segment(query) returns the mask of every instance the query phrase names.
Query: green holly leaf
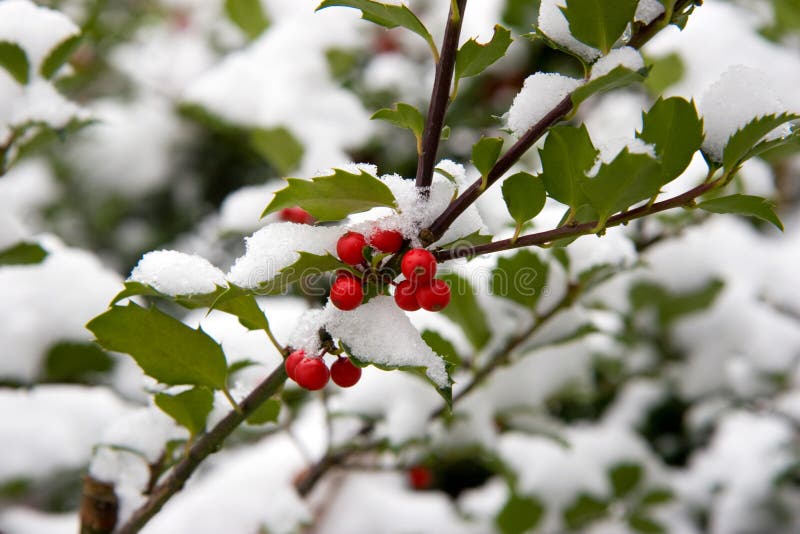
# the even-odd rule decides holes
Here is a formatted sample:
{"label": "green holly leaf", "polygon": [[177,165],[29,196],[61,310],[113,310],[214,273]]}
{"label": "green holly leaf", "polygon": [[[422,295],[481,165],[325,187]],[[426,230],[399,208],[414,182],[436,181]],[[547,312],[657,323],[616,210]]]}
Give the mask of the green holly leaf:
{"label": "green holly leaf", "polygon": [[92,375],[109,372],[113,367],[115,363],[111,356],[93,343],[60,342],[50,348],[45,358],[45,366],[44,381],[61,383],[70,382],[85,382],[91,379]]}
{"label": "green holly leaf", "polygon": [[622,35],[627,25],[633,20],[638,0],[566,0],[566,7],[560,7],[569,24],[570,31],[576,39],[607,54]]}
{"label": "green holly leaf", "polygon": [[30,73],[30,65],[26,53],[18,44],[5,41],[0,41],[0,67],[4,68],[17,82],[23,85],[28,84]]}
{"label": "green holly leaf", "polygon": [[417,149],[420,153],[425,120],[421,113],[413,106],[403,103],[397,103],[393,109],[387,108],[380,109],[371,116],[371,119],[377,119],[384,120],[399,127],[409,129],[414,135],[416,139]]}
{"label": "green holly leaf", "polygon": [[480,349],[484,347],[491,337],[491,331],[489,327],[482,307],[478,305],[474,290],[468,280],[454,273],[448,273],[439,277],[447,282],[451,289],[451,300],[449,305],[441,312],[449,319],[461,327],[467,338],[476,349]]}
{"label": "green holly leaf", "polygon": [[493,36],[488,43],[480,44],[473,38],[464,43],[457,53],[455,68],[455,77],[459,79],[478,75],[491,65],[504,56],[512,41],[510,30],[495,24]]}
{"label": "green holly leaf", "polygon": [[445,368],[447,375],[447,386],[441,387],[430,379],[427,375],[427,368],[423,366],[402,366],[382,364],[367,360],[368,355],[363,355],[355,354],[352,349],[340,340],[340,344],[350,359],[353,364],[361,368],[372,366],[384,371],[400,371],[410,373],[424,380],[433,386],[445,402],[449,410],[452,406],[452,380],[450,376],[454,367],[452,363],[448,361],[445,362]]}
{"label": "green holly leaf", "polygon": [[39,244],[25,242],[21,242],[17,244],[0,251],[0,266],[11,265],[24,265],[41,263],[48,255],[47,251],[42,248]]}
{"label": "green holly leaf", "polygon": [[250,39],[254,39],[260,35],[270,24],[269,19],[264,11],[260,0],[225,0],[225,11],[229,19],[245,33]]}
{"label": "green holly leaf", "polygon": [[581,183],[597,158],[598,152],[592,143],[585,125],[579,127],[563,126],[556,126],[549,131],[543,147],[540,152],[543,170],[540,176],[549,195],[556,200],[570,207],[572,214],[576,212],[580,206],[586,203],[586,198],[581,188]]}
{"label": "green holly leaf", "polygon": [[564,510],[563,514],[564,522],[570,530],[582,531],[591,523],[606,516],[608,512],[608,505],[601,500],[587,493],[581,493],[574,503]]}
{"label": "green holly leaf", "polygon": [[155,394],[154,400],[156,405],[179,424],[187,429],[192,437],[196,436],[205,430],[207,418],[213,407],[213,392],[205,387],[196,387],[175,395],[171,395],[164,393]]}
{"label": "green holly leaf", "polygon": [[542,180],[525,172],[519,172],[503,180],[502,195],[510,215],[515,221],[517,226],[515,234],[515,238],[519,235],[522,225],[537,216],[544,207],[546,199],[546,192]]}
{"label": "green holly leaf", "polygon": [[715,213],[728,213],[744,215],[757,218],[772,224],[782,231],[784,230],[783,224],[775,211],[775,205],[772,201],[758,196],[736,194],[728,196],[717,198],[705,201],[697,205],[698,208]]}
{"label": "green holly leaf", "polygon": [[548,277],[548,264],[544,262],[532,251],[523,249],[512,256],[498,258],[496,268],[492,271],[491,286],[493,295],[509,299],[529,309],[534,310],[541,296]]}
{"label": "green holly leaf", "polygon": [[304,149],[303,145],[293,136],[289,130],[283,127],[278,127],[270,129],[255,129],[250,132],[250,143],[253,149],[281,174],[289,173],[298,167],[302,160]]}
{"label": "green holly leaf", "polygon": [[472,161],[475,166],[482,176],[486,176],[499,157],[503,144],[502,138],[494,137],[482,137],[472,148]]}
{"label": "green holly leaf", "polygon": [[638,202],[652,197],[658,193],[661,185],[661,169],[658,163],[647,155],[630,153],[626,147],[610,164],[602,164],[595,178],[581,177],[581,188],[588,201],[598,214],[598,224],[595,231],[601,230],[609,217],[616,212],[622,211]]}
{"label": "green holly leaf", "polygon": [[443,357],[445,361],[455,367],[461,364],[462,360],[453,344],[436,331],[430,330],[424,330],[421,335],[422,338],[429,347],[436,353]]}
{"label": "green holly leaf", "polygon": [[655,506],[673,501],[674,499],[674,494],[670,489],[664,488],[655,488],[645,493],[640,502],[640,506],[644,507]]}
{"label": "green holly leaf", "polygon": [[643,534],[666,534],[667,532],[663,525],[656,521],[643,515],[633,514],[628,519],[628,525],[636,532]]}
{"label": "green holly leaf", "polygon": [[584,66],[584,70],[588,68],[585,58],[573,50],[560,44],[549,36],[538,27],[534,27],[534,31],[523,36],[534,42],[540,39],[548,48],[571,56],[580,62],[580,64]]}
{"label": "green holly leaf", "polygon": [[130,354],[146,374],[165,384],[206,386],[213,389],[224,389],[227,375],[227,364],[221,346],[203,331],[193,329],[154,307],[144,308],[130,302],[127,306],[114,306],[88,323],[87,328],[96,336],[96,342],[106,350]]}
{"label": "green holly leaf", "polygon": [[655,151],[660,160],[663,173],[662,186],[676,178],[687,168],[697,150],[701,147],[703,140],[703,121],[698,115],[694,102],[689,102],[678,96],[666,99],[659,98],[649,111],[642,114],[643,130],[637,133],[638,137],[644,141],[655,146]]}
{"label": "green holly leaf", "polygon": [[540,523],[545,511],[544,505],[537,499],[530,497],[512,494],[495,519],[496,524],[502,534],[523,534],[532,530]]}
{"label": "green holly leaf", "polygon": [[430,48],[438,62],[438,51],[430,33],[416,15],[405,5],[386,4],[370,0],[324,0],[316,9],[317,11],[328,7],[339,6],[359,9],[362,14],[362,18],[387,28],[403,27],[422,37]]}
{"label": "green holly leaf", "polygon": [[438,246],[440,250],[459,248],[472,247],[489,243],[493,240],[492,235],[480,234],[480,229],[468,235],[461,237],[454,241]]}
{"label": "green holly leaf", "polygon": [[43,78],[51,79],[58,71],[70,58],[82,42],[82,35],[75,35],[64,40],[53,49],[49,53],[42,63],[39,70]]}
{"label": "green holly leaf", "polygon": [[651,65],[651,69],[644,83],[652,95],[656,96],[660,95],[669,87],[683,79],[685,71],[684,63],[679,54],[675,53],[671,53],[664,56],[656,57],[655,58],[647,57],[646,62]]}
{"label": "green holly leaf", "polygon": [[696,290],[680,293],[674,293],[652,283],[642,282],[635,285],[630,289],[629,298],[634,309],[638,310],[650,307],[655,309],[660,324],[665,328],[681,317],[702,311],[710,307],[724,286],[722,281],[714,279],[706,285]]}
{"label": "green holly leaf", "polygon": [[723,156],[723,165],[725,170],[729,171],[741,165],[749,156],[749,152],[768,134],[780,126],[788,122],[800,118],[799,115],[787,113],[776,115],[769,115],[756,118],[751,121],[732,135],[728,140],[724,149]]}
{"label": "green holly leaf", "polygon": [[317,276],[327,272],[334,271],[338,269],[346,269],[348,266],[330,254],[320,255],[315,255],[301,250],[299,259],[293,264],[282,269],[273,279],[261,284],[257,290],[257,294],[268,295],[283,293],[290,284],[298,282],[305,276]]}
{"label": "green holly leaf", "polygon": [[276,399],[269,399],[261,404],[251,415],[247,417],[246,422],[251,425],[262,425],[268,423],[273,423],[277,421],[280,414],[281,406],[281,402]]}
{"label": "green holly leaf", "polygon": [[632,463],[621,463],[611,467],[608,472],[608,476],[612,486],[615,498],[620,499],[625,497],[633,491],[641,482],[644,474],[644,471],[641,465]]}
{"label": "green holly leaf", "polygon": [[332,174],[307,180],[298,178],[287,178],[288,186],[275,193],[274,198],[263,212],[261,217],[288,207],[299,206],[307,211],[319,221],[338,221],[353,213],[366,211],[375,207],[396,207],[396,202],[390,189],[380,180],[364,171],[355,174],[339,169],[334,169]]}
{"label": "green holly leaf", "polygon": [[575,109],[584,101],[594,94],[602,93],[629,85],[633,83],[645,81],[649,69],[645,68],[637,71],[634,71],[622,66],[617,66],[609,72],[580,86],[572,92],[571,98]]}

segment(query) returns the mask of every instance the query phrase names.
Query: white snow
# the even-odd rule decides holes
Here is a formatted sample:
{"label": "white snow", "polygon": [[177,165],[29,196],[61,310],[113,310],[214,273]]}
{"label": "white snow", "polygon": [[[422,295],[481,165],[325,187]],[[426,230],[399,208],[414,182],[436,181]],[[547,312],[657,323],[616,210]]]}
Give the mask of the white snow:
{"label": "white snow", "polygon": [[9,266],[0,268],[0,286],[2,293],[0,300],[0,346],[15,347],[13,351],[5,350],[0,352],[0,376],[10,380],[31,381],[37,377],[42,360],[50,346],[61,341],[90,341],[91,335],[83,326],[92,318],[105,310],[111,299],[120,289],[120,277],[100,264],[99,260],[89,252],[64,247],[52,238],[41,242],[49,254],[42,263],[33,265]]}
{"label": "white snow", "polygon": [[644,61],[639,51],[631,47],[626,46],[619,48],[613,49],[606,55],[597,60],[592,67],[591,72],[590,81],[597,79],[609,73],[617,67],[623,67],[635,72],[644,68]]}
{"label": "white snow", "polygon": [[639,0],[635,14],[634,19],[635,22],[641,22],[645,24],[649,24],[652,22],[665,11],[662,3],[658,0]]}
{"label": "white snow", "polygon": [[220,231],[225,232],[250,233],[254,232],[269,222],[275,222],[278,216],[271,214],[263,219],[259,217],[272,198],[275,191],[285,186],[284,182],[275,180],[262,185],[247,186],[236,190],[227,196],[221,204],[218,224]]}
{"label": "white snow", "polygon": [[27,507],[10,507],[0,513],[0,529],[7,534],[26,534],[34,532],[38,534],[68,534],[78,531],[80,527],[77,513],[49,514],[43,513]]}
{"label": "white snow", "polygon": [[15,214],[24,220],[38,219],[38,211],[44,207],[54,202],[62,191],[55,179],[46,161],[42,159],[25,159],[14,165],[0,180],[0,205],[4,211]]}
{"label": "white snow", "polygon": [[160,250],[146,253],[135,266],[128,280],[149,286],[164,294],[172,296],[205,294],[212,293],[219,287],[227,287],[224,273],[204,258],[172,250]]}
{"label": "white snow", "polygon": [[237,259],[226,277],[233,283],[241,287],[253,289],[273,279],[282,269],[295,263],[300,257],[299,250],[317,255],[331,254],[336,256],[336,241],[345,232],[339,227],[312,226],[287,222],[281,222],[265,226],[246,239],[246,253]]}
{"label": "white snow", "polygon": [[521,137],[528,129],[538,122],[564,98],[582,84],[581,80],[553,73],[538,72],[526,78],[522,89],[515,98],[511,107],[508,112],[507,125],[517,137]]}
{"label": "white snow", "polygon": [[103,428],[128,413],[131,408],[106,388],[65,385],[39,385],[30,390],[20,389],[0,389],[0,413],[5,414],[0,420],[0,439],[3,443],[3,460],[0,464],[0,484],[18,479],[29,480],[47,477],[56,471],[82,468],[89,460],[93,446],[101,437]]}
{"label": "white snow", "polygon": [[723,152],[729,137],[752,120],[761,116],[782,113],[788,109],[768,84],[766,75],[759,70],[743,66],[735,66],[728,69],[706,92],[701,99],[699,108],[703,117],[706,136],[703,145],[704,151],[716,161],[722,161]]}
{"label": "white snow", "polygon": [[365,361],[377,364],[396,366],[425,367],[427,376],[439,387],[444,389],[448,380],[443,359],[432,351],[423,340],[404,312],[397,307],[392,297],[379,296],[351,311],[343,312],[329,304],[326,310],[325,328],[335,338],[340,339],[351,348],[354,354]]}
{"label": "white snow", "polygon": [[566,7],[566,0],[542,0],[540,6],[538,20],[538,28],[555,42],[573,52],[588,62],[591,62],[601,55],[600,51],[583,43],[575,38],[570,31],[568,21],[560,9],[560,7]]}

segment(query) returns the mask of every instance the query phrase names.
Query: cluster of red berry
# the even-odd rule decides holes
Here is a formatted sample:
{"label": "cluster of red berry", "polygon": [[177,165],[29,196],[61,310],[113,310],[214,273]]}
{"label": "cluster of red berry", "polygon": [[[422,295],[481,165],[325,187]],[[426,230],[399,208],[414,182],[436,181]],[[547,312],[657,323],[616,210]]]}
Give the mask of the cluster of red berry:
{"label": "cluster of red berry", "polygon": [[323,389],[330,379],[340,387],[350,387],[356,384],[360,379],[362,372],[360,368],[356,366],[346,357],[340,357],[333,363],[329,369],[321,357],[307,357],[304,350],[300,349],[293,352],[287,357],[284,363],[287,375],[301,387],[311,391]]}
{"label": "cluster of red berry", "polygon": [[[401,262],[401,270],[406,279],[396,285],[394,298],[399,308],[408,311],[415,311],[421,308],[431,311],[438,311],[446,307],[450,300],[450,289],[445,281],[434,278],[436,271],[436,259],[427,249],[418,248],[409,251],[403,255]],[[366,261],[364,250],[368,244],[378,252],[387,253],[399,252],[403,244],[403,235],[396,231],[378,229],[370,235],[369,241],[362,233],[348,232],[337,241],[337,254],[342,261],[350,265],[357,266],[365,265]],[[344,272],[339,274],[332,285],[330,294],[331,302],[338,308],[346,311],[356,309],[364,300],[363,279],[350,272]]]}

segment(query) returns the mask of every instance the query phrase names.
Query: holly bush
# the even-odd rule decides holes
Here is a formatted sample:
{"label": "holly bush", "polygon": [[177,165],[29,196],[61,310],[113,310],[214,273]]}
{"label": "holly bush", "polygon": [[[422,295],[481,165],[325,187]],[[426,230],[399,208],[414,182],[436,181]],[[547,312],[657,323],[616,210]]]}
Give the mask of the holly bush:
{"label": "holly bush", "polygon": [[0,3],[0,313],[0,407],[7,454],[0,458],[0,532],[238,532],[713,533],[794,532],[799,528],[800,296],[796,264],[798,208],[799,8],[788,1],[658,0],[307,1],[251,0],[126,2],[122,0],[8,1]]}

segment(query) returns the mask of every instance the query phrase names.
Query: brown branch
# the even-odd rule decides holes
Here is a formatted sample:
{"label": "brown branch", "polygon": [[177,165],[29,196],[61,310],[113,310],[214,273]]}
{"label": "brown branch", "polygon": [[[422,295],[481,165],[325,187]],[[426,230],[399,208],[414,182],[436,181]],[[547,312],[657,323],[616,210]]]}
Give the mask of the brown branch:
{"label": "brown branch", "polygon": [[[181,490],[201,462],[207,457],[221,447],[225,439],[251,414],[262,404],[276,393],[288,378],[283,365],[279,365],[273,372],[250,393],[239,405],[240,410],[233,410],[212,429],[198,438],[189,450],[185,457],[175,465],[167,478],[154,487],[146,503],[136,510],[126,523],[113,532],[117,534],[132,534],[138,532],[164,505],[174,494]],[[98,534],[112,533],[112,530],[94,531]]]}
{"label": "brown branch", "polygon": [[[467,248],[458,248],[442,250],[434,252],[437,261],[441,262],[461,257],[473,257],[478,255],[524,247],[545,245],[561,239],[591,234],[597,226],[598,220],[579,224],[563,226],[542,232],[521,236],[517,240],[507,239]],[[691,204],[694,200],[722,183],[724,176],[714,181],[702,184],[684,193],[663,201],[657,202],[651,205],[644,205],[637,208],[616,214],[608,219],[605,228],[621,225],[633,220],[670,209]]]}
{"label": "brown branch", "polygon": [[443,127],[445,114],[449,103],[450,91],[456,59],[458,43],[466,4],[467,0],[458,0],[454,5],[452,2],[444,35],[440,59],[436,66],[435,77],[419,155],[416,177],[416,186],[421,188],[430,187],[437,153]]}

